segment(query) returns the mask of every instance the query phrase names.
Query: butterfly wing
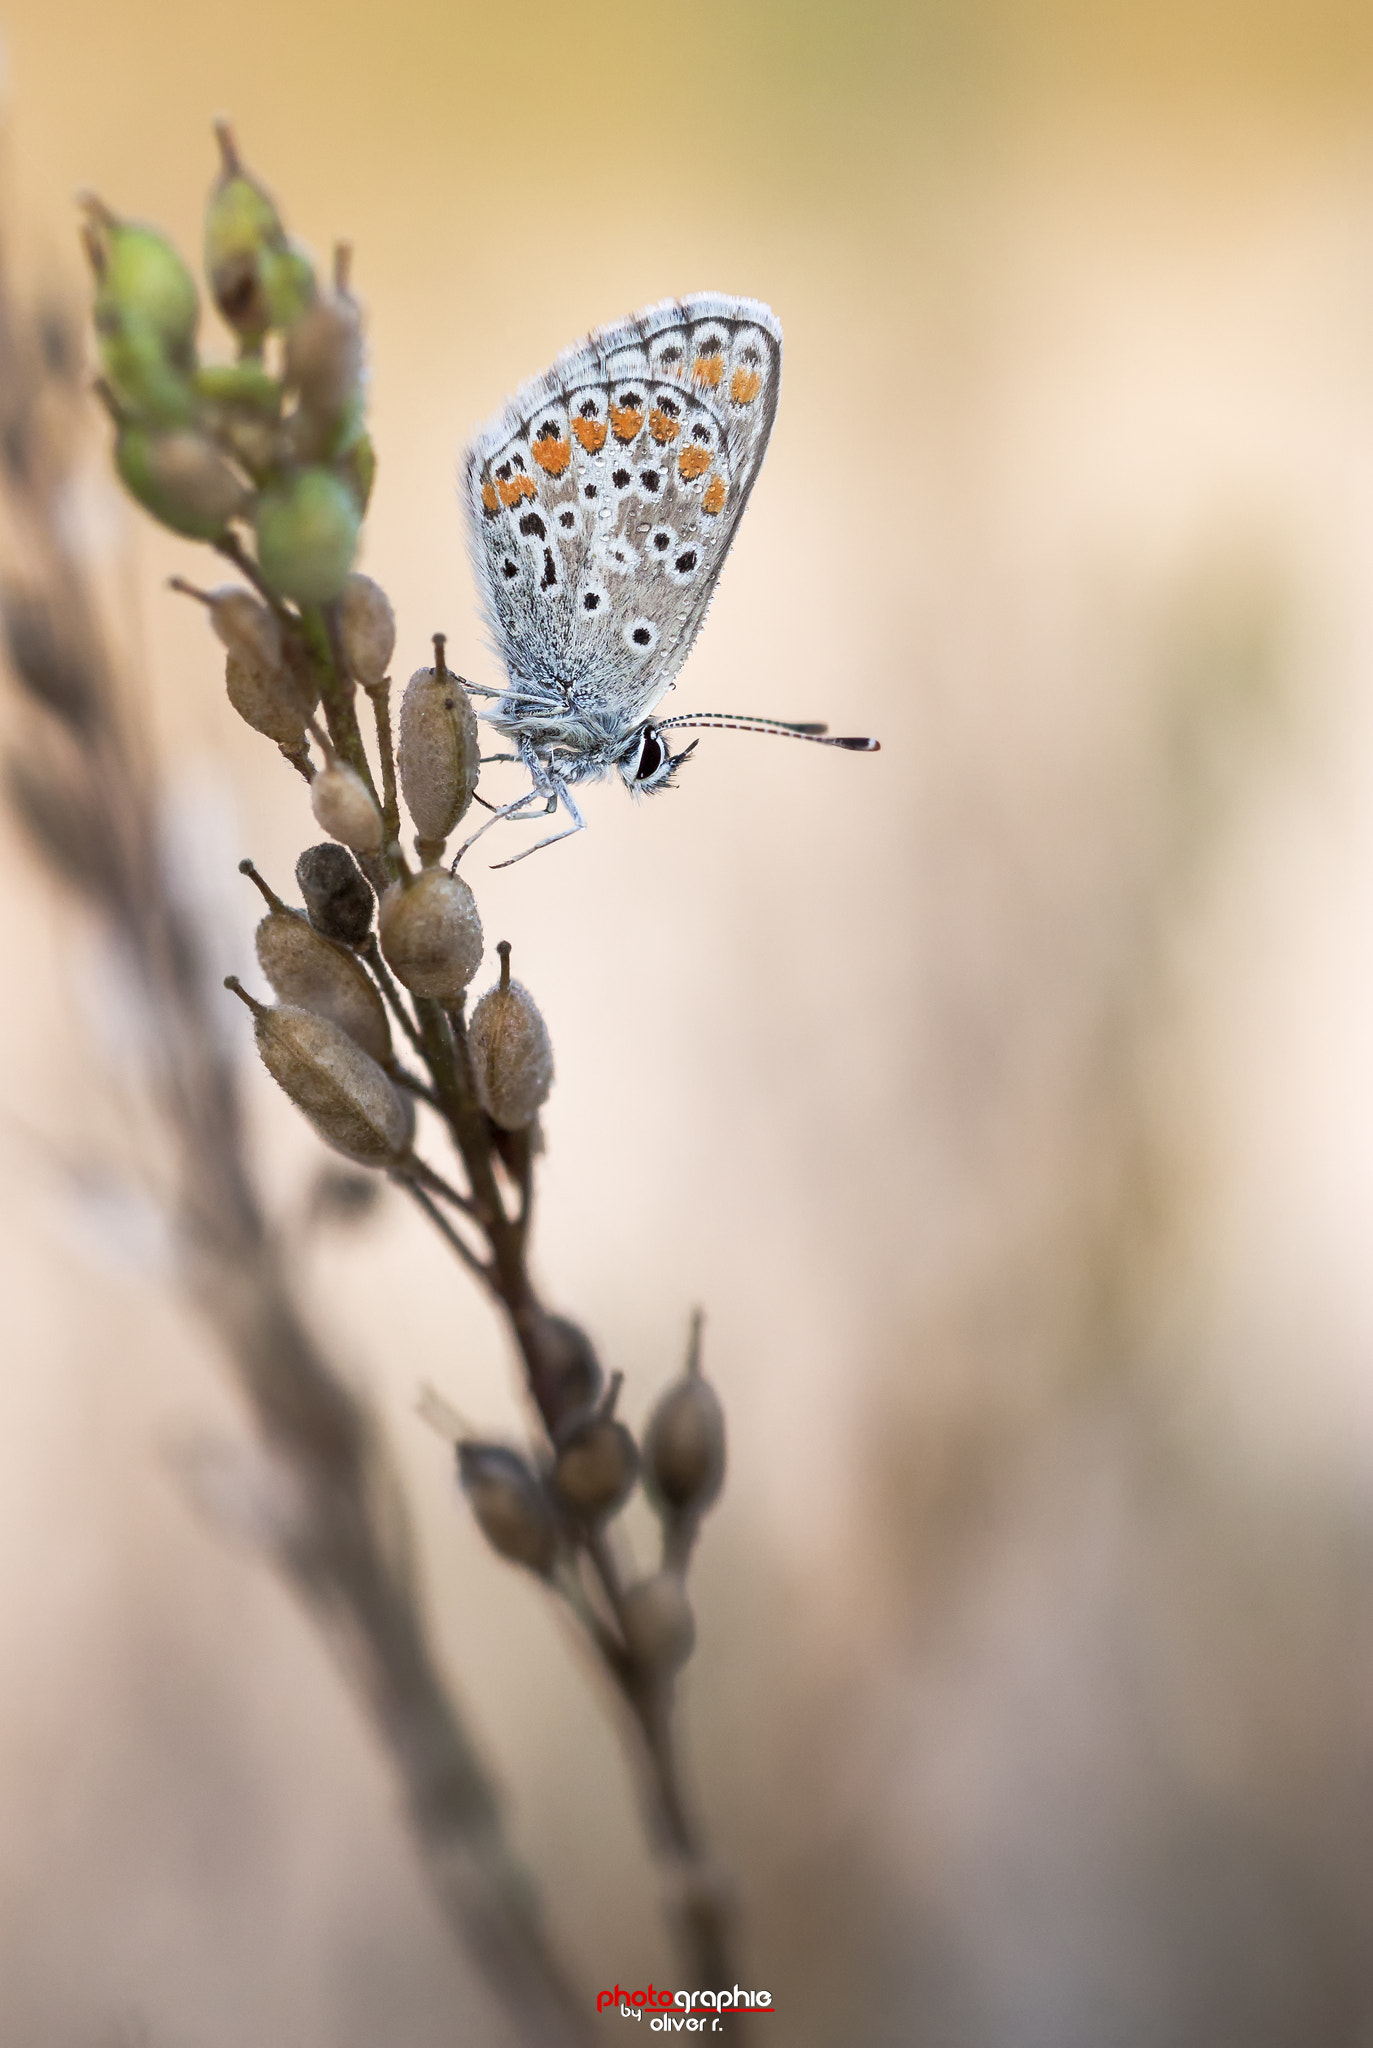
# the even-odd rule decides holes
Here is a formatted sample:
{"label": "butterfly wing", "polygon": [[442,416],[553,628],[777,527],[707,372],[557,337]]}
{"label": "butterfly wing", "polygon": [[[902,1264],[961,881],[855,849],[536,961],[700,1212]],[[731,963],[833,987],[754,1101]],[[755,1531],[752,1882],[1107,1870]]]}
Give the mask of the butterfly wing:
{"label": "butterfly wing", "polygon": [[757,302],[704,293],[651,308],[566,350],[543,376],[524,386],[472,444],[465,459],[465,484],[474,560],[495,642],[518,692],[569,697],[588,726],[612,740],[632,729],[670,687],[697,634],[765,452],[776,411],[781,369],[781,328],[770,309]]}

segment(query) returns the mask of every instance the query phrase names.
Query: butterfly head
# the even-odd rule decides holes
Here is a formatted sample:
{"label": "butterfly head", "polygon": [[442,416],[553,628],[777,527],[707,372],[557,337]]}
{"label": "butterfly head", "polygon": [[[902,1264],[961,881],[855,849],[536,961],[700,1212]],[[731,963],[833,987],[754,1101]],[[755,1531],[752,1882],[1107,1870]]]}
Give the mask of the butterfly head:
{"label": "butterfly head", "polygon": [[643,794],[671,786],[674,772],[695,749],[694,741],[679,754],[673,755],[660,728],[651,721],[646,721],[632,731],[616,763],[626,784],[634,794]]}

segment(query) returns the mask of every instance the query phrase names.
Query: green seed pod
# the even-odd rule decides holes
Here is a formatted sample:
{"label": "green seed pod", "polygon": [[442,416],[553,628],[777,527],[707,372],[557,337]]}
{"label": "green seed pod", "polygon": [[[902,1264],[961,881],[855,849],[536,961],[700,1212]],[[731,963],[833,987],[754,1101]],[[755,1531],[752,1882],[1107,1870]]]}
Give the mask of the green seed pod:
{"label": "green seed pod", "polygon": [[457,1446],[459,1478],[484,1535],[498,1554],[545,1577],[550,1572],[557,1550],[556,1526],[550,1504],[534,1472],[519,1454],[501,1445],[464,1442]]}
{"label": "green seed pod", "polygon": [[688,1660],[695,1643],[695,1623],[682,1580],[676,1572],[661,1571],[628,1587],[623,1596],[620,1615],[627,1646],[636,1663],[643,1669],[666,1678]]}
{"label": "green seed pod", "polygon": [[189,428],[155,432],[131,425],[122,428],[116,440],[115,459],[119,474],[132,495],[163,524],[186,537],[208,540],[221,538],[230,520],[244,513],[250,500],[245,486],[211,440]]}
{"label": "green seed pod", "polygon": [[287,330],[298,320],[314,298],[317,288],[313,265],[303,249],[288,241],[284,248],[264,250],[258,260],[258,271],[270,327],[279,332]]}
{"label": "green seed pod", "polygon": [[359,1163],[379,1167],[396,1165],[408,1154],[413,1128],[413,1110],[380,1067],[336,1022],[296,1005],[270,1008],[251,999],[232,976],[226,984],[253,1009],[259,1054],[273,1077],[329,1145]]}
{"label": "green seed pod", "polygon": [[364,687],[373,688],[385,681],[395,647],[396,627],[393,609],[385,593],[373,579],[355,570],[348,578],[340,601],[341,613],[340,625],[344,651],[351,673]]}
{"label": "green seed pod", "polygon": [[354,429],[345,424],[333,447],[333,461],[335,470],[348,486],[361,514],[367,509],[376,476],[377,460],[373,443],[360,423],[362,410],[358,407],[359,423]]}
{"label": "green seed pod", "polygon": [[292,324],[286,336],[285,382],[298,393],[301,409],[322,427],[337,425],[359,389],[363,367],[363,349],[360,314],[357,303],[344,293],[319,294]]}
{"label": "green seed pod", "polygon": [[379,933],[384,957],[402,983],[415,994],[451,1003],[459,1000],[480,965],[483,943],[480,919],[472,892],[462,879],[437,868],[427,868],[414,881],[393,883],[382,898],[379,916]]}
{"label": "green seed pod", "polygon": [[289,252],[285,230],[276,207],[269,193],[244,169],[228,124],[215,125],[223,167],[209,198],[205,220],[205,269],[218,310],[248,348],[257,345],[274,322],[263,265],[269,271]]}
{"label": "green seed pod", "polygon": [[194,391],[185,371],[170,359],[163,343],[149,327],[132,316],[96,312],[96,327],[102,371],[122,410],[144,426],[169,427],[189,424],[194,416]]}
{"label": "green seed pod", "polygon": [[384,833],[382,817],[367,787],[355,770],[343,763],[334,762],[315,775],[310,787],[311,804],[317,823],[332,837],[356,853],[373,854],[380,852]]}
{"label": "green seed pod", "polygon": [[258,562],[263,579],[275,592],[304,604],[327,604],[341,595],[356,552],[360,523],[359,507],[345,483],[324,468],[305,468],[281,484],[264,491],[257,500],[255,516]]}
{"label": "green seed pod", "polygon": [[536,1004],[523,985],[509,978],[509,942],[501,941],[497,949],[501,957],[501,982],[485,993],[475,1007],[469,1027],[469,1050],[477,1096],[495,1123],[508,1130],[522,1130],[532,1122],[550,1093],[553,1077],[553,1057],[548,1032]]}
{"label": "green seed pod", "polygon": [[553,1485],[561,1501],[573,1512],[586,1520],[597,1520],[618,1510],[631,1492],[639,1470],[639,1454],[630,1431],[612,1415],[622,1382],[622,1375],[616,1374],[598,1411],[572,1416],[557,1433]]}
{"label": "green seed pod", "polygon": [[327,937],[357,948],[364,944],[370,930],[375,900],[372,889],[347,848],[332,841],[307,848],[296,861],[296,876],[312,926]]}
{"label": "green seed pod", "polygon": [[268,670],[230,654],[226,657],[226,691],[232,707],[251,726],[290,752],[298,752],[303,744],[307,722],[313,713],[318,699],[289,666]]}
{"label": "green seed pod", "polygon": [[220,407],[245,411],[265,420],[274,421],[281,415],[281,385],[256,361],[248,359],[230,364],[203,366],[197,370],[193,381],[196,394],[207,403]]}
{"label": "green seed pod", "polygon": [[418,670],[409,681],[400,707],[397,755],[398,771],[405,802],[416,827],[418,851],[426,863],[438,860],[447,837],[469,807],[479,774],[479,745],[476,718],[462,680],[442,666],[442,636],[436,637],[440,666]]}
{"label": "green seed pod", "polygon": [[389,1020],[379,990],[352,952],[316,931],[304,916],[286,907],[262,881],[249,861],[240,864],[261,890],[270,907],[256,931],[256,952],[262,969],[279,1000],[331,1019],[383,1067],[393,1056]]}
{"label": "green seed pod", "polygon": [[564,1317],[544,1316],[539,1321],[536,1361],[531,1370],[534,1395],[550,1432],[554,1434],[572,1415],[591,1409],[603,1385],[603,1374],[588,1336],[574,1323]]}
{"label": "green seed pod", "polygon": [[156,340],[167,358],[187,369],[192,364],[200,310],[196,284],[190,270],[168,239],[152,227],[118,220],[95,199],[86,200],[99,274],[96,308],[97,323],[108,317],[116,326],[132,320]]}

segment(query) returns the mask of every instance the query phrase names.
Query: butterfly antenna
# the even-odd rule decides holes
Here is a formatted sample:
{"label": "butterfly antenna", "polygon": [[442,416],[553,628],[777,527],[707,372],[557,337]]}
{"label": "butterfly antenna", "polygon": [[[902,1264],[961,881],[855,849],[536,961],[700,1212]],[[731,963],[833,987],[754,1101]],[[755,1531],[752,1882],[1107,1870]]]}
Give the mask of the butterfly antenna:
{"label": "butterfly antenna", "polygon": [[880,750],[880,742],[874,737],[830,735],[825,723],[785,721],[738,714],[710,713],[681,716],[655,722],[658,730],[700,727],[748,731],[802,739],[851,751],[875,752]]}

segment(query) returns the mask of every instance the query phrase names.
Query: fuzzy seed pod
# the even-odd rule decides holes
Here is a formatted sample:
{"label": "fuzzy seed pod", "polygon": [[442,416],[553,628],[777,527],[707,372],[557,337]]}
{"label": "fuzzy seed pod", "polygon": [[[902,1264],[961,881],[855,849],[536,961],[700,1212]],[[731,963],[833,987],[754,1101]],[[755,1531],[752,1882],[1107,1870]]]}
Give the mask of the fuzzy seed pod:
{"label": "fuzzy seed pod", "polygon": [[325,468],[305,468],[283,483],[264,491],[257,500],[254,517],[259,568],[265,581],[275,592],[304,604],[327,604],[341,595],[356,552],[360,523],[359,508],[347,485]]}
{"label": "fuzzy seed pod", "polygon": [[556,1527],[548,1499],[529,1465],[515,1452],[499,1445],[464,1442],[458,1446],[459,1479],[485,1537],[500,1555],[545,1577],[553,1564],[557,1546]]}
{"label": "fuzzy seed pod", "polygon": [[340,626],[344,651],[352,676],[365,687],[376,687],[385,680],[396,643],[396,627],[393,609],[385,593],[373,579],[355,570],[346,580],[340,602]]}
{"label": "fuzzy seed pod", "polygon": [[350,946],[363,946],[370,930],[375,900],[372,889],[347,848],[332,841],[307,848],[296,861],[296,879],[303,895],[310,924],[324,936]]}
{"label": "fuzzy seed pod", "polygon": [[318,693],[307,673],[287,663],[270,670],[230,653],[226,659],[226,690],[232,706],[249,725],[291,752],[298,751],[304,741],[305,727],[317,704]]}
{"label": "fuzzy seed pod", "polygon": [[417,832],[421,857],[437,860],[446,838],[469,807],[479,774],[479,747],[476,718],[462,680],[441,667],[418,670],[409,681],[400,707],[397,758],[402,791]]}
{"label": "fuzzy seed pod", "polygon": [[480,919],[472,892],[462,879],[436,867],[424,870],[414,881],[393,883],[382,899],[379,916],[379,933],[383,952],[394,973],[412,993],[450,1003],[459,1000],[480,964],[483,944]]}
{"label": "fuzzy seed pod", "polygon": [[592,1408],[601,1390],[604,1377],[589,1339],[578,1325],[563,1317],[545,1316],[540,1320],[537,1360],[532,1372],[535,1397],[551,1433],[555,1432],[574,1415]]}
{"label": "fuzzy seed pod", "polygon": [[288,909],[272,909],[258,924],[255,947],[262,970],[280,1001],[330,1019],[379,1064],[385,1065],[393,1054],[388,1016],[380,992],[352,953],[316,931],[304,916]]}
{"label": "fuzzy seed pod", "polygon": [[361,777],[348,765],[336,761],[316,774],[310,786],[311,807],[318,824],[333,838],[356,853],[375,854],[381,850],[384,832],[381,814]]}
{"label": "fuzzy seed pod", "polygon": [[507,1130],[524,1129],[531,1123],[550,1093],[553,1077],[553,1055],[548,1033],[536,1004],[523,985],[509,978],[509,944],[501,941],[502,979],[498,986],[486,992],[475,1007],[469,1027],[469,1050],[477,1095],[492,1120]]}
{"label": "fuzzy seed pod", "polygon": [[221,537],[230,520],[246,511],[249,500],[247,489],[210,439],[188,428],[157,432],[126,424],[117,436],[115,458],[117,470],[130,493],[165,526],[190,538],[212,540]]}
{"label": "fuzzy seed pod", "polygon": [[661,1398],[649,1422],[644,1441],[646,1481],[651,1496],[670,1516],[699,1515],[711,1505],[721,1490],[725,1469],[725,1428],[722,1404],[695,1364]]}
{"label": "fuzzy seed pod", "polygon": [[[277,616],[252,593],[238,586],[223,585],[203,595],[213,629],[229,652],[242,662],[270,671],[281,667],[283,654],[281,630]],[[174,586],[193,595],[202,596],[177,579]]]}
{"label": "fuzzy seed pod", "polygon": [[298,391],[303,412],[322,426],[335,425],[345,412],[360,383],[364,363],[359,306],[347,295],[331,293],[318,295],[293,323],[286,336],[285,377],[288,386]]}
{"label": "fuzzy seed pod", "polygon": [[568,1508],[586,1520],[597,1520],[618,1510],[633,1488],[639,1467],[638,1450],[628,1429],[614,1418],[612,1411],[622,1378],[618,1374],[612,1379],[607,1399],[598,1412],[572,1417],[558,1433],[553,1478],[556,1493]]}
{"label": "fuzzy seed pod", "polygon": [[682,1580],[676,1572],[661,1571],[628,1587],[623,1596],[620,1616],[628,1648],[639,1667],[667,1677],[688,1660],[695,1643],[695,1623]]}
{"label": "fuzzy seed pod", "polygon": [[379,1066],[338,1024],[309,1010],[294,1006],[269,1007],[253,1003],[231,977],[228,984],[253,1007],[258,1050],[269,1072],[329,1145],[361,1164],[382,1167],[398,1164],[408,1153],[413,1129],[413,1109]]}

